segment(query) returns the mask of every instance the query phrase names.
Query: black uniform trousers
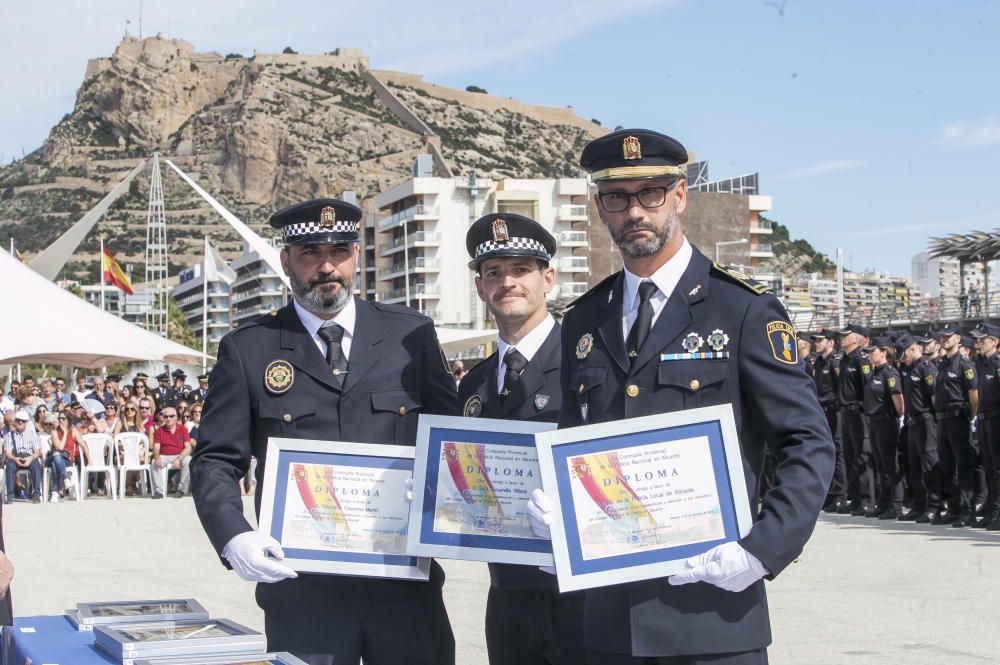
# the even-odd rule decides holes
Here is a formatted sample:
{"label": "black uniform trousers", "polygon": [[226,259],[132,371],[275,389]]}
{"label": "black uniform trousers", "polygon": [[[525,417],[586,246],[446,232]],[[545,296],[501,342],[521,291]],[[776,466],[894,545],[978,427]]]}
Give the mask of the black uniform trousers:
{"label": "black uniform trousers", "polygon": [[583,662],[584,656],[582,627],[584,594],[580,593],[561,594],[542,590],[504,590],[491,586],[487,603],[486,622],[486,640],[490,665],[578,665]]}
{"label": "black uniform trousers", "polygon": [[938,428],[932,413],[910,415],[908,420],[907,437],[909,452],[909,483],[912,495],[912,511],[917,512],[938,511],[941,503],[941,474],[938,451]]}
{"label": "black uniform trousers", "polygon": [[980,447],[986,472],[986,476],[989,493],[987,503],[986,515],[994,520],[1000,519],[1000,467],[1000,412],[988,414],[981,414],[977,428],[980,441]]}
{"label": "black uniform trousers", "polygon": [[844,452],[837,406],[833,405],[823,405],[824,413],[832,434],[836,449],[835,466],[828,493],[827,502],[832,503],[847,497],[847,487]]}
{"label": "black uniform trousers", "polygon": [[749,652],[687,656],[657,657],[639,657],[622,654],[595,652],[588,652],[587,665],[767,665],[768,661],[766,650],[758,650]]}
{"label": "black uniform trousers", "polygon": [[869,428],[874,454],[877,461],[876,466],[879,476],[877,504],[881,510],[901,507],[903,497],[902,474],[899,462],[898,447],[899,428],[897,418],[890,416],[875,416],[870,419]]}
{"label": "black uniform trousers", "polygon": [[874,483],[871,446],[868,433],[868,421],[859,405],[849,405],[841,410],[841,429],[847,481],[847,492],[852,501],[861,506],[873,507]]}
{"label": "black uniform trousers", "polygon": [[963,410],[956,415],[946,412],[939,424],[939,443],[938,448],[942,477],[942,488],[948,499],[950,512],[968,515],[973,512],[973,497],[975,489],[975,462],[976,452],[971,442],[969,421]]}

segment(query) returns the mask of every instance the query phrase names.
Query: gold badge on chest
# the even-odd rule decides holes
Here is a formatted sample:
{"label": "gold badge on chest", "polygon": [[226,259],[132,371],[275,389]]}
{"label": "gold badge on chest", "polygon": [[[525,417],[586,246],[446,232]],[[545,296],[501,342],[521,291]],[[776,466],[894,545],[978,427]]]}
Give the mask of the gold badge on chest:
{"label": "gold badge on chest", "polygon": [[282,394],[288,391],[294,383],[294,370],[291,364],[284,360],[275,360],[267,365],[264,375],[264,381],[265,387],[271,394]]}
{"label": "gold badge on chest", "polygon": [[592,333],[586,333],[580,337],[576,346],[576,357],[581,360],[586,358],[590,353],[592,349],[594,340]]}

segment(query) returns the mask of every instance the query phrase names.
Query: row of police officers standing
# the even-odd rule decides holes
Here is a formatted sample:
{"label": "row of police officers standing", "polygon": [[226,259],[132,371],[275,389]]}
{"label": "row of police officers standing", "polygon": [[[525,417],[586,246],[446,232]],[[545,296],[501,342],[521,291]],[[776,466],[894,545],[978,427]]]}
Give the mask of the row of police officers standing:
{"label": "row of police officers standing", "polygon": [[807,337],[816,348],[805,360],[805,367],[814,380],[818,398],[837,442],[837,462],[824,510],[861,516],[1000,531],[1000,501],[997,494],[1000,450],[1000,407],[1000,327],[984,321],[966,335],[956,324],[948,323],[920,338],[903,331],[888,331],[879,337],[866,327],[854,323],[839,331],[824,330]]}
{"label": "row of police officers standing", "polygon": [[[680,142],[652,130],[618,130],[586,145],[580,161],[597,185],[597,208],[626,265],[578,300],[559,326],[546,311],[545,296],[554,286],[555,239],[534,220],[511,214],[488,215],[472,224],[465,240],[478,293],[497,321],[498,350],[463,377],[457,396],[430,319],[405,307],[362,301],[350,293],[358,255],[358,208],[336,199],[311,201],[278,211],[270,220],[285,242],[280,256],[295,298],[289,306],[232,332],[221,341],[191,471],[195,502],[206,532],[222,561],[244,579],[258,582],[257,601],[264,611],[269,648],[292,651],[313,665],[454,664],[454,639],[442,598],[443,572],[435,562],[428,582],[296,573],[283,564],[281,544],[252,528],[243,514],[238,485],[255,455],[262,478],[268,436],[413,445],[419,413],[558,422],[564,428],[726,403],[733,405],[755,524],[747,535],[688,560],[681,575],[560,595],[552,570],[491,564],[485,628],[490,664],[747,665],[765,663],[771,638],[763,580],[772,579],[796,558],[812,531],[830,482],[835,456],[830,427],[798,355],[795,334],[780,303],[760,285],[740,273],[715,264],[686,240],[679,220],[687,202],[683,166],[689,157]],[[537,489],[526,508],[535,534],[546,538],[553,515],[549,497]],[[771,490],[760,495],[760,476],[766,449],[775,459]],[[258,482],[255,506],[259,514],[262,483]]]}

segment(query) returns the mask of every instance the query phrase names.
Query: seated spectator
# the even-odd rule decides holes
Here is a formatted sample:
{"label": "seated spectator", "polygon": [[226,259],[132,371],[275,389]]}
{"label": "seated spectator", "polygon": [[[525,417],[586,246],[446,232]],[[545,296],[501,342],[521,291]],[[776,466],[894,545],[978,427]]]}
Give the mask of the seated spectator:
{"label": "seated spectator", "polygon": [[133,393],[131,386],[126,385],[122,386],[120,391],[119,402],[122,404],[126,404],[132,401]]}
{"label": "seated spectator", "polygon": [[147,397],[139,400],[138,406],[139,412],[139,416],[142,421],[144,430],[151,442],[153,439],[153,434],[156,424],[152,408],[152,400]]}
{"label": "seated spectator", "polygon": [[3,444],[4,457],[6,461],[6,472],[7,494],[4,502],[8,504],[12,502],[15,489],[15,482],[17,471],[24,469],[30,471],[32,483],[32,500],[35,504],[40,502],[42,474],[40,461],[41,455],[40,445],[34,431],[27,428],[31,417],[25,409],[19,409],[14,416],[14,429],[4,435]]}
{"label": "seated spectator", "polygon": [[35,388],[22,384],[18,391],[16,402],[17,406],[27,412],[30,418],[33,417],[35,410],[40,402],[39,398],[35,396]]}
{"label": "seated spectator", "polygon": [[[126,402],[122,408],[122,414],[120,418],[121,427],[120,432],[146,433],[143,422],[138,413],[138,408],[136,404],[131,402]],[[143,475],[137,471],[128,471],[126,474],[126,496],[134,496],[139,488],[139,483],[143,481]],[[150,457],[150,450],[147,448],[140,456],[140,461],[144,463]]]}
{"label": "seated spectator", "polygon": [[119,406],[115,399],[105,403],[104,419],[105,431],[113,437],[120,433],[122,427],[122,423],[119,417]]}
{"label": "seated spectator", "polygon": [[55,388],[52,382],[48,379],[43,379],[40,385],[40,391],[39,395],[42,403],[46,405],[48,411],[55,411],[61,401],[55,394]]}
{"label": "seated spectator", "polygon": [[[83,444],[82,433],[71,425],[70,416],[66,411],[56,416],[56,426],[47,431],[51,437],[51,448],[49,457],[46,461],[51,470],[53,478],[53,488],[58,488],[60,498],[65,495],[66,483],[66,468],[70,463],[80,467],[81,456],[88,465],[90,461],[88,448]],[[53,459],[57,455],[62,461]]]}
{"label": "seated spectator", "polygon": [[185,425],[189,432],[192,442],[192,446],[196,448],[198,437],[198,432],[200,425],[201,416],[203,408],[203,404],[196,403],[191,407],[190,412],[191,420],[187,421]]}
{"label": "seated spectator", "polygon": [[181,476],[173,496],[178,499],[186,495],[189,483],[189,464],[193,445],[187,429],[179,422],[176,408],[167,406],[160,413],[163,419],[163,425],[155,428],[153,439],[153,499],[163,498],[166,488],[162,486],[163,479],[159,471],[165,467],[174,470],[180,470]]}
{"label": "seated spectator", "polygon": [[44,432],[44,420],[47,415],[49,415],[49,407],[44,402],[40,402],[37,406],[33,419],[33,424],[36,432]]}
{"label": "seated spectator", "polygon": [[21,385],[20,381],[16,379],[12,379],[6,396],[9,400],[14,401],[16,400],[17,392]]}
{"label": "seated spectator", "polygon": [[[65,380],[61,377],[57,377],[54,382],[54,396],[58,398],[63,404],[69,404],[72,399],[70,395],[65,392],[66,387]],[[52,408],[51,411],[55,411],[57,409]]]}
{"label": "seated spectator", "polygon": [[82,403],[87,396],[91,391],[88,386],[86,376],[81,375],[76,378],[77,386],[77,390],[73,391],[72,398],[77,402]]}
{"label": "seated spectator", "polygon": [[86,397],[90,399],[94,399],[105,404],[115,399],[115,396],[111,392],[106,389],[105,382],[102,376],[98,376],[93,379],[93,390]]}

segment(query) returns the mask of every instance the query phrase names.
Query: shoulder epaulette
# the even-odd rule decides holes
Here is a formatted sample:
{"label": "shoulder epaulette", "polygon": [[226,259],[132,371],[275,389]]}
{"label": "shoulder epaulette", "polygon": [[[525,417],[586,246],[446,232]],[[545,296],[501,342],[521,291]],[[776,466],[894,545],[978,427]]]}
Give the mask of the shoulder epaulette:
{"label": "shoulder epaulette", "polygon": [[738,284],[757,295],[762,295],[770,290],[767,285],[755,280],[738,270],[729,266],[724,266],[713,261],[712,265],[712,269],[729,280]]}
{"label": "shoulder epaulette", "polygon": [[575,305],[592,296],[609,284],[622,273],[619,271],[608,276],[589,290],[568,304],[568,308],[574,307]]}
{"label": "shoulder epaulette", "polygon": [[405,314],[419,318],[427,318],[426,315],[405,305],[389,304],[376,301],[366,301],[380,311]]}

